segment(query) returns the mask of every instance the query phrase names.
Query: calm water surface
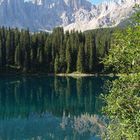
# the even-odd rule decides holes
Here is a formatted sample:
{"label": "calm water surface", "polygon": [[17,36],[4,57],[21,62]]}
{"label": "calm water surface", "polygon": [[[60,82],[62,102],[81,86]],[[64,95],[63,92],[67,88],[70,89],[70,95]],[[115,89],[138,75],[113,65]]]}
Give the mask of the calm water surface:
{"label": "calm water surface", "polygon": [[100,136],[104,129],[104,125],[105,119],[101,112],[101,107],[104,105],[99,97],[103,89],[104,82],[110,78],[106,77],[101,77],[75,78],[49,77],[44,76],[0,76],[0,140],[100,140]]}

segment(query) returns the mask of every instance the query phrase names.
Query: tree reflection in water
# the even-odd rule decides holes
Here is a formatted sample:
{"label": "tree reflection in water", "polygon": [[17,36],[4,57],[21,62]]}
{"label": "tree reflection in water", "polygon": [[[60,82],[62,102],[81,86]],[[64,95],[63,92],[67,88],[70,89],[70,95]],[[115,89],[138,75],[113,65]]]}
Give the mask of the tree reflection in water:
{"label": "tree reflection in water", "polygon": [[102,102],[98,97],[102,91],[102,87],[104,83],[109,77],[100,77],[80,78],[76,79],[72,78],[52,77],[42,76],[32,76],[28,77],[22,76],[17,77],[13,76],[1,76],[0,79],[0,139],[5,140],[10,140],[14,139],[19,140],[25,139],[54,140],[80,140],[87,140],[91,138],[91,136],[98,135],[104,130],[104,125],[102,124],[102,120],[104,123],[104,119],[99,119],[101,115],[100,110],[102,106]]}

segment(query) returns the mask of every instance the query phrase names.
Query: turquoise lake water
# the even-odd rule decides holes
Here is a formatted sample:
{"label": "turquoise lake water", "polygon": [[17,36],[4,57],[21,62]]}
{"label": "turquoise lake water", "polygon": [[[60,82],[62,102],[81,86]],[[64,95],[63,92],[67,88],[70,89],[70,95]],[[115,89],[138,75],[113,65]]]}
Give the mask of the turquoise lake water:
{"label": "turquoise lake water", "polygon": [[106,77],[96,77],[74,78],[55,77],[41,76],[0,76],[0,140],[100,140],[100,136],[104,130],[105,126],[105,117],[102,115],[101,110],[103,103],[99,97],[103,90],[104,83],[110,78]]}

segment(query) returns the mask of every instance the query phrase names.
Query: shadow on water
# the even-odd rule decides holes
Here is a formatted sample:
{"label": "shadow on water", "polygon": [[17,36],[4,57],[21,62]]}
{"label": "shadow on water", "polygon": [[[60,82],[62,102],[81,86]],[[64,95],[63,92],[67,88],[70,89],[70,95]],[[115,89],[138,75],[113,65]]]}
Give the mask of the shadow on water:
{"label": "shadow on water", "polygon": [[98,134],[99,136],[104,130],[104,119],[101,113],[101,108],[103,104],[99,98],[98,98],[103,89],[102,88],[106,80],[111,79],[108,77],[93,77],[81,78],[73,79],[75,78],[70,78],[39,76],[20,77],[10,76],[1,76],[0,79],[0,140],[28,140],[32,139],[41,140],[99,140]]}

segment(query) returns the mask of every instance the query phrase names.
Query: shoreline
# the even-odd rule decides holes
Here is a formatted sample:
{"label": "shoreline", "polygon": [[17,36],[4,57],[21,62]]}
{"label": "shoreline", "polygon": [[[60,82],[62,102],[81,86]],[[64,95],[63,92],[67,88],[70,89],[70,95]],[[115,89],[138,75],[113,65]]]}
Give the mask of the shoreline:
{"label": "shoreline", "polygon": [[81,74],[71,74],[73,73],[69,74],[54,74],[40,73],[1,73],[0,76],[7,76],[5,75],[10,76],[14,75],[21,76],[43,76],[43,75],[47,76],[62,77],[94,77],[103,76],[107,76],[112,77],[117,76],[119,75],[107,74],[83,74],[85,73]]}
{"label": "shoreline", "polygon": [[95,74],[89,73],[59,73],[57,74],[48,74],[48,76],[52,76],[63,77],[94,77],[103,76],[107,76],[111,77],[118,76],[111,73],[110,74],[96,73]]}
{"label": "shoreline", "polygon": [[82,77],[94,77],[103,76],[107,76],[112,77],[119,76],[119,74],[107,73],[109,74],[103,73],[93,73],[95,74],[91,73],[80,73],[76,72],[70,73],[56,73],[58,74],[52,73],[38,72],[0,72],[0,76],[7,76],[5,75],[10,76],[14,75],[21,76],[43,76],[43,75],[47,76],[62,77],[77,77],[75,78]]}

